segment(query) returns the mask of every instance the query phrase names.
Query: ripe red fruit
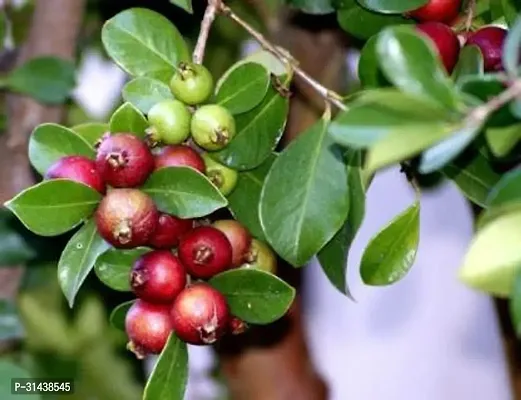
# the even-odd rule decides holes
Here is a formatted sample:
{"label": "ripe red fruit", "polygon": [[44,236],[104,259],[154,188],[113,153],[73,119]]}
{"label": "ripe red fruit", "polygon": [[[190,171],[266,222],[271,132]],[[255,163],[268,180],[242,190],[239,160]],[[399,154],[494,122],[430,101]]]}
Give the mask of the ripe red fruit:
{"label": "ripe red fruit", "polygon": [[197,345],[208,345],[214,343],[222,337],[227,331],[229,324],[229,309],[224,296],[218,291],[207,284],[203,283],[196,283],[182,291],[173,303],[171,310],[171,316],[173,328],[177,336],[182,340],[190,344]]}
{"label": "ripe red fruit", "polygon": [[417,20],[423,22],[433,21],[440,22],[444,22],[448,23],[454,20],[457,16],[460,10],[461,0],[430,0],[427,4],[415,10],[408,13],[408,15]]}
{"label": "ripe red fruit", "polygon": [[52,165],[45,174],[45,179],[56,179],[60,178],[69,179],[86,185],[101,193],[105,193],[106,187],[104,182],[101,176],[96,169],[95,162],[83,156],[67,156],[61,158]]}
{"label": "ripe red fruit", "polygon": [[170,307],[167,305],[160,305],[148,303],[138,299],[130,308],[126,314],[125,323],[125,330],[130,341],[127,346],[140,360],[149,354],[157,354],[161,352],[165,345],[172,330],[172,322],[170,316]]}
{"label": "ripe red fruit", "polygon": [[502,28],[494,26],[487,26],[471,34],[467,39],[466,46],[475,45],[479,47],[483,55],[484,61],[484,68],[486,72],[495,71],[499,71],[503,70],[502,61],[503,44],[506,38],[508,31]]}
{"label": "ripe red fruit", "polygon": [[194,224],[192,219],[182,219],[165,213],[161,213],[158,220],[157,226],[149,241],[150,246],[157,249],[169,249],[177,246],[181,236],[190,231]]}
{"label": "ripe red fruit", "polygon": [[245,332],[249,329],[249,325],[244,321],[238,318],[238,317],[232,316],[229,322],[229,330],[232,335],[239,335]]}
{"label": "ripe red fruit", "polygon": [[159,214],[152,199],[144,193],[136,189],[114,189],[109,191],[105,197],[101,201],[95,214],[96,222],[98,231],[102,238],[116,248],[131,248],[146,245],[156,228],[158,222]]}
{"label": "ripe red fruit", "polygon": [[186,270],[177,257],[167,250],[156,250],[147,253],[138,258],[134,264],[130,274],[130,285],[135,295],[142,300],[152,303],[163,303],[170,304],[185,287],[187,282],[186,274]]}
{"label": "ripe red fruit", "polygon": [[195,169],[204,174],[206,169],[204,160],[202,158],[194,149],[184,145],[174,145],[163,147],[158,154],[155,155],[155,170],[165,167],[186,166]]}
{"label": "ripe red fruit", "polygon": [[245,260],[245,256],[249,249],[252,239],[251,235],[245,227],[235,220],[220,220],[213,223],[213,227],[216,228],[225,234],[232,247],[232,267],[239,267]]}
{"label": "ripe red fruit", "polygon": [[419,31],[429,38],[433,42],[444,65],[448,73],[450,74],[456,65],[458,59],[460,48],[460,43],[458,37],[450,27],[444,24],[437,22],[426,22],[416,26]]}
{"label": "ripe red fruit", "polygon": [[154,158],[149,148],[144,142],[134,135],[125,133],[108,136],[102,140],[97,150],[96,165],[97,169],[105,181],[110,185],[117,188],[126,187],[134,187],[142,185],[154,169]]}

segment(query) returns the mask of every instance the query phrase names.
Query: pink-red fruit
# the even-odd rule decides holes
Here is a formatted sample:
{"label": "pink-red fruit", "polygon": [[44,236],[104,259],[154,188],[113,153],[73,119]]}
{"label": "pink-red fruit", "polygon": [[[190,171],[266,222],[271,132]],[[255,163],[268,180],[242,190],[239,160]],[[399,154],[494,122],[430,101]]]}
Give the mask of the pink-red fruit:
{"label": "pink-red fruit", "polygon": [[103,138],[97,150],[96,165],[97,169],[107,184],[116,188],[135,187],[143,184],[154,169],[154,158],[148,146],[140,139],[132,134],[120,133]]}
{"label": "pink-red fruit", "polygon": [[479,47],[483,55],[484,61],[484,70],[487,72],[496,71],[500,71],[503,69],[502,62],[503,45],[507,35],[508,31],[502,28],[494,26],[487,26],[471,34],[467,39],[466,46],[475,45]]}
{"label": "pink-red fruit", "polygon": [[232,263],[232,247],[228,239],[222,232],[215,228],[210,226],[201,226],[194,229],[183,237],[180,242],[178,249],[178,254],[181,261],[186,268],[189,274],[195,278],[208,279],[230,268]]}
{"label": "pink-red fruit", "polygon": [[437,50],[439,57],[440,57],[445,68],[449,74],[452,72],[458,60],[460,49],[460,42],[457,36],[451,28],[443,23],[435,22],[428,22],[419,24],[415,27],[427,37],[430,38]]}
{"label": "pink-red fruit", "polygon": [[161,304],[161,303],[170,304],[185,287],[187,282],[186,274],[186,270],[177,257],[172,254],[169,250],[156,250],[147,253],[138,258],[134,264],[130,274],[130,285],[135,295],[139,298],[147,302]]}
{"label": "pink-red fruit", "polygon": [[217,290],[205,283],[196,283],[183,290],[175,300],[171,309],[171,316],[173,328],[177,336],[182,340],[190,344],[197,345],[209,345],[214,343],[222,337],[226,332],[229,326],[229,308],[223,295]]}
{"label": "pink-red fruit", "polygon": [[161,352],[165,345],[172,330],[172,322],[170,316],[170,306],[166,305],[160,305],[148,303],[138,299],[130,308],[126,314],[125,323],[125,328],[129,341],[127,348],[135,353],[136,357],[140,359],[144,358],[147,354],[157,354]]}
{"label": "pink-red fruit", "polygon": [[230,320],[229,325],[229,330],[232,335],[239,335],[245,332],[249,329],[249,325],[244,321],[240,319],[237,317],[233,316]]}
{"label": "pink-red fruit", "polygon": [[150,246],[157,249],[170,249],[177,246],[181,237],[192,229],[194,224],[192,219],[182,219],[165,213],[161,213],[158,220],[157,226],[149,241]]}
{"label": "pink-red fruit", "polygon": [[456,18],[460,10],[461,0],[430,0],[427,4],[415,10],[408,13],[408,15],[417,20],[422,22],[426,22],[430,21],[450,23],[452,21]]}
{"label": "pink-red fruit", "polygon": [[220,220],[213,223],[213,226],[225,234],[232,247],[232,267],[239,267],[245,260],[245,256],[249,249],[252,239],[251,235],[245,227],[235,220]]}
{"label": "pink-red fruit", "polygon": [[58,178],[69,179],[84,184],[103,194],[106,189],[105,183],[96,168],[95,162],[83,156],[67,156],[62,158],[61,158],[50,167],[45,175],[45,179],[60,179]]}
{"label": "pink-red fruit", "polygon": [[102,199],[95,214],[96,222],[98,231],[102,238],[116,248],[132,248],[146,245],[156,228],[159,216],[158,212],[152,199],[144,193],[136,189],[113,189],[108,192],[106,196]]}
{"label": "pink-red fruit", "polygon": [[206,169],[204,160],[202,158],[196,151],[189,147],[184,145],[172,145],[163,147],[158,154],[155,155],[155,170],[166,167],[179,167],[183,166],[190,167],[204,174]]}

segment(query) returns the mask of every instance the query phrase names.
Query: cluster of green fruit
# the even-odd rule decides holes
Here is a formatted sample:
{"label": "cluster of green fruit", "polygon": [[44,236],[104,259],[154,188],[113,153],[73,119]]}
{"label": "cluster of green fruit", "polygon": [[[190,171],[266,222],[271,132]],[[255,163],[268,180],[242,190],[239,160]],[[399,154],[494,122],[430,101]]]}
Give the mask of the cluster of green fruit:
{"label": "cluster of green fruit", "polygon": [[[255,268],[272,273],[276,273],[276,257],[268,245],[252,237],[246,228],[232,218],[211,222],[207,219],[184,219],[159,211],[152,198],[139,189],[154,171],[167,167],[188,167],[206,175],[225,196],[232,191],[237,181],[237,172],[214,161],[206,154],[200,155],[201,149],[218,150],[226,146],[235,134],[234,117],[224,108],[217,105],[197,105],[208,99],[213,89],[213,80],[208,70],[200,65],[181,63],[171,82],[172,91],[178,100],[163,101],[155,105],[148,114],[149,128],[145,140],[131,133],[107,132],[96,144],[96,159],[92,160],[82,156],[66,156],[55,162],[47,171],[44,179],[68,179],[89,186],[104,195],[95,212],[95,220],[99,235],[114,248],[123,249],[146,247],[151,249],[133,264],[129,277],[130,285],[137,298],[126,315],[126,329],[129,339],[129,347],[138,357],[160,353],[172,331],[183,341],[196,345],[212,344],[227,333],[238,334],[245,330],[246,323],[231,315],[225,297],[205,281],[224,271],[234,268]],[[190,135],[197,145],[187,145]]]}

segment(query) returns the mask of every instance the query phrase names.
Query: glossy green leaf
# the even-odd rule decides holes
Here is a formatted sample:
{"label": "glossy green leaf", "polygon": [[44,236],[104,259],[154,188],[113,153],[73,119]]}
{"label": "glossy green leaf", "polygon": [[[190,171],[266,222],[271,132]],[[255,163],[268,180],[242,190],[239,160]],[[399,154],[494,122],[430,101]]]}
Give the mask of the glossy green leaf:
{"label": "glossy green leaf", "polygon": [[170,0],[171,3],[183,9],[188,12],[188,13],[193,14],[192,0]]}
{"label": "glossy green leaf", "polygon": [[0,398],[5,399],[12,399],[13,397],[17,400],[41,400],[42,396],[39,394],[29,394],[21,393],[14,395],[12,393],[12,386],[11,379],[28,379],[33,378],[29,372],[25,369],[5,359],[0,361]]}
{"label": "glossy green leaf", "polygon": [[150,249],[144,248],[139,248],[127,250],[122,250],[111,248],[106,251],[97,258],[94,269],[97,276],[104,284],[114,290],[121,291],[130,291],[130,272],[135,261],[142,255],[151,250]]}
{"label": "glossy green leaf", "polygon": [[494,187],[490,191],[486,201],[486,207],[495,207],[512,202],[521,202],[521,170],[515,169],[503,175]]}
{"label": "glossy green leaf", "polygon": [[301,266],[308,262],[326,243],[330,241],[346,220],[349,209],[349,191],[347,183],[347,172],[338,148],[334,145],[327,132],[328,121],[321,119],[292,142],[276,159],[266,178],[261,194],[260,209],[260,221],[268,241],[279,255],[294,266]]}
{"label": "glossy green leaf", "polygon": [[273,88],[269,88],[268,92],[261,103],[253,109],[248,112],[235,116],[237,131],[235,137],[224,149],[212,154],[212,158],[234,169],[243,170],[252,169],[260,165],[272,152],[275,148],[283,133],[286,123],[289,107],[289,103],[288,99],[283,97]]}
{"label": "glossy green leaf", "polygon": [[33,58],[12,71],[7,78],[7,85],[9,89],[24,94],[28,95],[43,103],[57,104],[62,103],[68,98],[75,85],[75,65],[70,61],[48,56],[45,57]]}
{"label": "glossy green leaf", "polygon": [[264,98],[268,90],[270,82],[270,76],[268,70],[263,66],[257,63],[251,62],[247,63],[242,63],[238,66],[234,68],[219,81],[216,86],[216,93],[214,102],[227,108],[233,114],[240,114],[251,110],[257,106]]}
{"label": "glossy green leaf", "polygon": [[241,63],[245,63],[254,62],[263,65],[270,73],[275,75],[279,77],[283,75],[287,74],[287,69],[285,64],[279,59],[271,53],[265,50],[259,50],[252,53],[234,65],[236,66]]}
{"label": "glossy green leaf", "polygon": [[492,152],[496,157],[501,157],[506,155],[514,148],[521,138],[521,123],[516,124],[503,127],[490,127],[485,132],[485,137]]}
{"label": "glossy green leaf", "polygon": [[521,51],[521,15],[517,17],[516,21],[513,26],[509,31],[506,39],[504,45],[502,55],[503,66],[508,74],[509,74],[513,77],[519,77],[521,70],[520,71]]}
{"label": "glossy green leaf", "polygon": [[94,158],[95,152],[89,143],[84,139],[73,131],[60,125],[49,123],[45,123],[37,127],[32,133],[29,140],[28,154],[32,166],[43,176],[49,167],[64,156],[79,155],[89,158]]}
{"label": "glossy green leaf", "polygon": [[132,300],[123,303],[114,308],[111,313],[109,318],[111,325],[120,330],[125,331],[125,323],[126,315],[128,311],[135,302],[137,300]]}
{"label": "glossy green leaf", "polygon": [[249,323],[258,324],[268,324],[277,320],[284,316],[293,302],[295,295],[295,289],[276,276],[263,271],[251,269],[237,269],[224,272],[212,278],[209,282],[212,286],[219,290],[226,298],[232,314]]}
{"label": "glossy green leaf", "polygon": [[92,269],[98,256],[110,247],[98,234],[95,220],[91,219],[76,232],[67,244],[60,257],[58,265],[58,280],[70,307],[73,307],[75,298],[81,286]]}
{"label": "glossy green leaf", "polygon": [[172,332],[165,347],[161,353],[149,377],[143,393],[143,400],[183,400],[188,379],[188,352],[186,343],[182,341]]}
{"label": "glossy green leaf", "polygon": [[484,63],[483,56],[478,46],[472,45],[468,45],[470,46],[465,46],[461,49],[457,63],[452,74],[452,79],[457,83],[467,76],[474,75],[484,75]]}
{"label": "glossy green leaf", "polygon": [[409,271],[415,260],[419,242],[420,216],[420,207],[419,200],[397,216],[385,227],[371,239],[363,254],[361,262],[361,275],[364,282],[369,285],[379,286],[392,284],[403,278]]}
{"label": "glossy green leaf", "polygon": [[145,131],[148,127],[148,123],[146,119],[140,111],[135,106],[128,102],[125,102],[114,112],[110,119],[109,125],[110,127],[110,131],[114,133],[119,132],[124,132],[133,133],[141,137],[145,137]]}
{"label": "glossy green leaf", "polygon": [[377,35],[373,35],[365,44],[360,53],[360,58],[358,64],[358,75],[360,82],[364,89],[377,88],[388,86],[390,85],[389,83],[383,74],[379,66],[376,50],[376,45],[378,37]]}
{"label": "glossy green leaf", "polygon": [[492,221],[477,232],[472,241],[464,260],[463,265],[459,273],[461,280],[468,285],[479,290],[501,297],[508,297],[511,293],[515,277],[521,265],[521,252],[519,252],[519,244],[521,240],[521,211],[503,215]]}
{"label": "glossy green leaf", "polygon": [[260,196],[265,179],[276,157],[273,153],[269,158],[264,161],[260,166],[252,170],[240,172],[236,187],[228,197],[229,207],[235,218],[247,228],[253,236],[263,241],[266,241],[264,233],[259,219],[259,215],[256,211],[260,202]]}
{"label": "glossy green leaf", "polygon": [[21,321],[20,320],[16,306],[13,302],[7,299],[0,299],[0,340],[4,341],[8,340],[19,339],[23,337],[24,333],[24,329]]}
{"label": "glossy green leaf", "polygon": [[109,124],[103,123],[89,122],[91,123],[87,123],[76,125],[71,128],[73,131],[87,142],[93,147],[104,134],[110,132]]}
{"label": "glossy green leaf", "polygon": [[174,99],[174,97],[168,85],[160,80],[144,77],[140,77],[132,80],[125,85],[122,90],[122,95],[124,100],[132,104],[142,112],[146,114],[156,104],[162,101]]}
{"label": "glossy green leaf", "polygon": [[226,207],[228,203],[226,199],[212,183],[203,175],[191,168],[185,167],[166,167],[158,170],[151,175],[142,187],[142,190],[153,198],[157,206],[161,211],[175,215],[181,218],[198,218],[209,214],[221,208]]}
{"label": "glossy green leaf", "polygon": [[293,7],[297,8],[301,11],[305,13],[312,14],[317,14],[319,15],[331,13],[334,11],[333,4],[333,0],[285,0],[285,2]]}
{"label": "glossy green leaf", "polygon": [[21,192],[4,205],[14,213],[27,229],[41,236],[56,236],[69,231],[78,225],[92,214],[102,198],[98,192],[83,184],[64,179],[55,179],[57,180],[44,181]]}
{"label": "glossy green leaf", "polygon": [[377,52],[382,70],[388,80],[403,91],[415,95],[434,101],[450,109],[457,109],[459,104],[458,94],[451,81],[447,75],[432,43],[418,33],[401,29],[387,29],[379,35],[377,43]]}
{"label": "glossy green leaf", "polygon": [[188,50],[183,38],[175,26],[166,18],[160,14],[150,10],[141,8],[134,8],[123,11],[105,23],[102,30],[102,42],[109,56],[125,71],[134,76],[146,76],[158,79],[167,83],[174,73],[176,65],[181,61],[190,59]]}
{"label": "glossy green leaf", "polygon": [[509,307],[510,317],[515,331],[517,336],[521,338],[521,271],[518,271],[515,277],[512,291],[511,296],[509,303]]}
{"label": "glossy green leaf", "polygon": [[423,6],[429,2],[429,0],[357,0],[359,4],[368,9],[379,13],[386,14],[400,14],[409,11],[415,10]]}

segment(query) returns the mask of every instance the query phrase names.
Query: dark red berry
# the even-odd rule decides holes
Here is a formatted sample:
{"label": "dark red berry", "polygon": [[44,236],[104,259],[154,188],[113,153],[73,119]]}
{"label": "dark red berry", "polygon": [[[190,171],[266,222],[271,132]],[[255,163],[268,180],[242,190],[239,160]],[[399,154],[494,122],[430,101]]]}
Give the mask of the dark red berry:
{"label": "dark red berry", "polygon": [[240,319],[234,316],[230,318],[229,325],[229,330],[232,335],[239,335],[245,332],[249,329],[249,325],[244,321]]}
{"label": "dark red berry", "polygon": [[189,219],[182,219],[162,212],[159,217],[157,226],[149,242],[149,245],[154,248],[161,249],[169,249],[177,246],[181,237],[192,229],[194,224],[193,220]]}
{"label": "dark red berry", "polygon": [[457,63],[460,49],[460,43],[458,37],[450,27],[444,24],[437,22],[425,22],[427,23],[418,24],[417,29],[431,40],[435,46],[445,68],[449,74],[451,73]]}
{"label": "dark red berry", "polygon": [[232,247],[228,239],[222,232],[215,228],[210,226],[201,226],[194,229],[183,237],[180,242],[178,249],[179,258],[187,270],[189,274],[196,278],[204,279],[208,279],[219,273],[224,271],[230,268],[232,263]]}
{"label": "dark red berry", "polygon": [[500,71],[503,69],[502,62],[503,45],[507,35],[508,31],[502,28],[494,26],[487,26],[471,34],[467,39],[466,46],[475,45],[479,47],[483,55],[484,61],[484,68],[486,72],[495,71]]}
{"label": "dark red berry", "polygon": [[163,147],[158,154],[155,155],[155,170],[165,167],[169,167],[184,166],[193,168],[204,174],[206,170],[204,161],[200,155],[193,149],[184,145],[174,145]]}
{"label": "dark red berry", "polygon": [[97,151],[96,166],[103,179],[111,186],[119,188],[128,187],[134,187],[142,185],[154,169],[154,158],[148,146],[140,139],[132,134],[121,133],[108,136],[101,141]]}
{"label": "dark red berry", "polygon": [[152,199],[144,193],[136,189],[114,189],[109,191],[100,203],[95,215],[98,232],[102,237],[106,241],[116,248],[131,248],[146,245],[156,228],[159,217],[159,214]]}
{"label": "dark red berry", "polygon": [[161,352],[165,345],[172,330],[172,321],[170,315],[170,306],[153,304],[138,299],[130,308],[126,314],[125,323],[125,327],[129,342],[127,346],[140,360],[149,354],[157,354]]}
{"label": "dark red berry", "polygon": [[186,270],[177,257],[172,254],[169,250],[156,250],[147,253],[138,258],[134,264],[130,274],[130,285],[135,295],[142,300],[152,303],[163,303],[170,304],[185,287],[187,282]]}
{"label": "dark red berry", "polygon": [[220,220],[213,223],[213,226],[225,234],[232,247],[232,267],[238,267],[245,262],[245,256],[249,249],[252,239],[251,235],[245,227],[235,220]]}
{"label": "dark red berry", "polygon": [[98,172],[94,161],[82,156],[67,156],[62,158],[61,158],[50,167],[45,175],[45,179],[59,179],[57,178],[69,179],[86,185],[101,193],[105,193],[106,187],[104,182],[101,176]]}
{"label": "dark red berry", "polygon": [[444,22],[448,23],[453,21],[457,16],[460,11],[461,0],[430,0],[427,4],[415,10],[408,13],[408,15],[417,20],[423,22],[433,21],[438,22]]}
{"label": "dark red berry", "polygon": [[182,340],[190,344],[197,345],[206,345],[213,344],[225,334],[229,326],[229,309],[225,297],[217,290],[205,283],[196,283],[182,291],[173,303],[171,310],[171,315],[173,328],[177,336]]}

